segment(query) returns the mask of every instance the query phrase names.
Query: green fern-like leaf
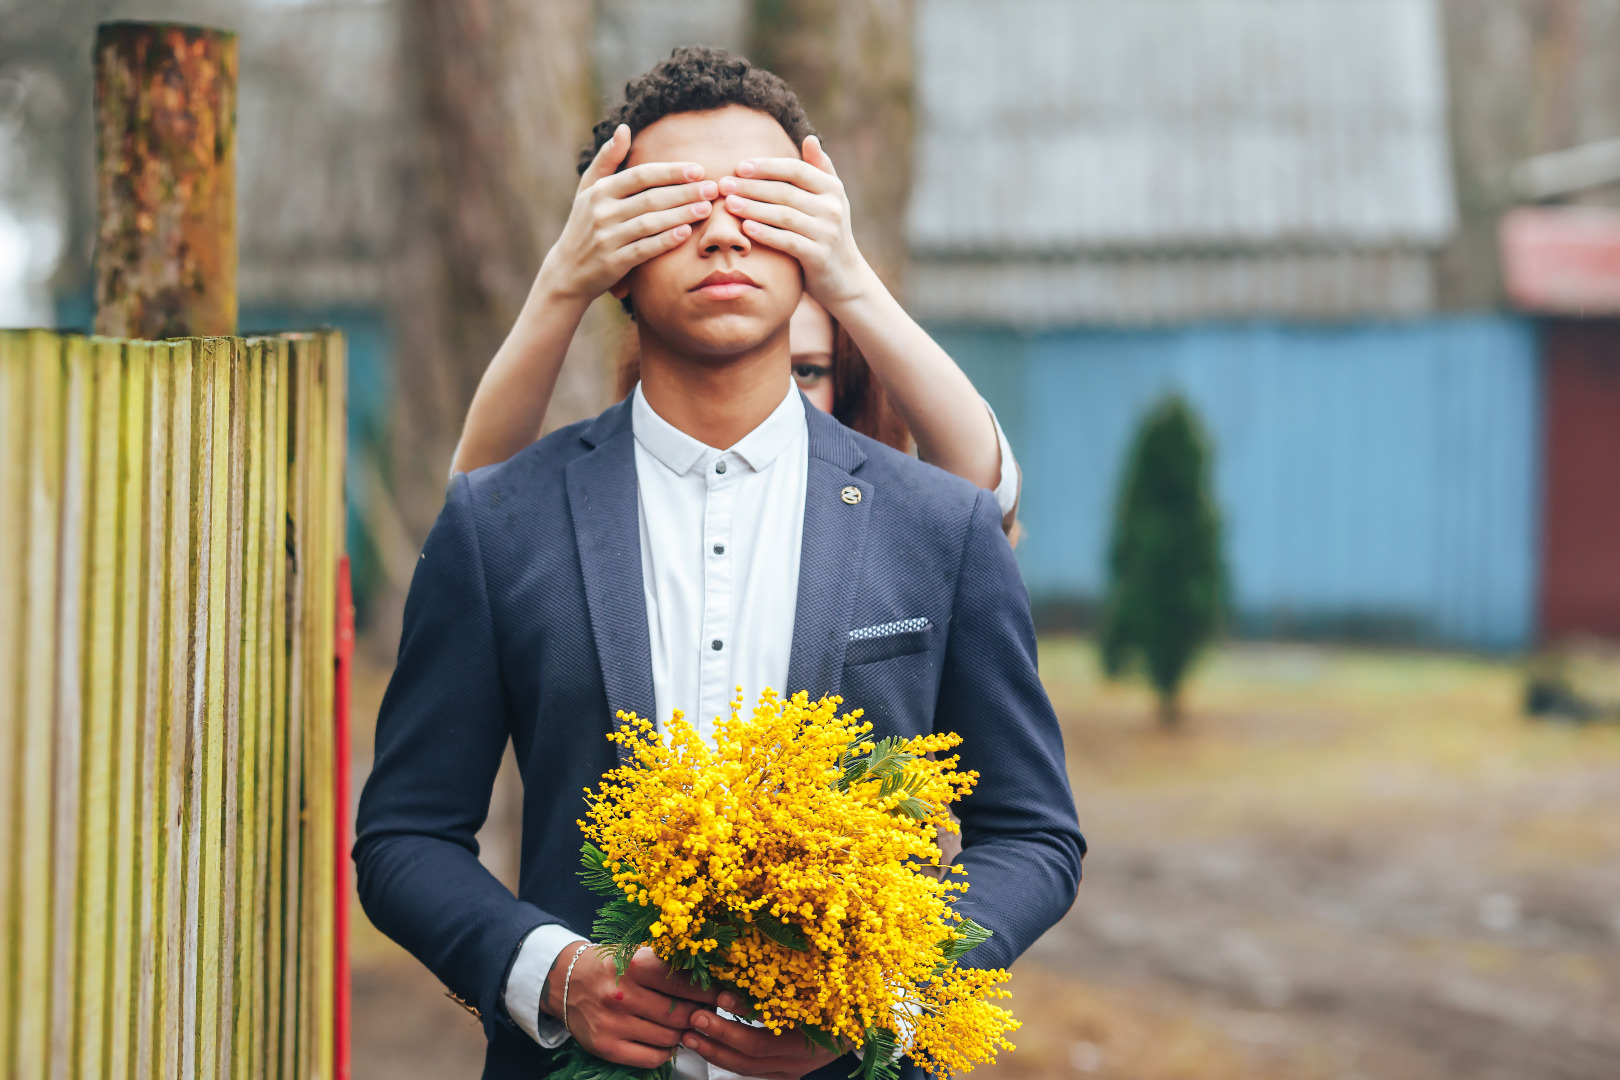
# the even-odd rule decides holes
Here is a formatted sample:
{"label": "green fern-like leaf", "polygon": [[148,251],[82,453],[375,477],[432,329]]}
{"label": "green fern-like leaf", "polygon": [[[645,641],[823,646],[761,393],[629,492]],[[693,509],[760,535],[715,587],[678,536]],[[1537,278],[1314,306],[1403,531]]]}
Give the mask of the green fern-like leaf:
{"label": "green fern-like leaf", "polygon": [[586,888],[596,894],[611,897],[618,897],[622,895],[622,889],[614,880],[605,853],[588,841],[582,847],[582,869],[578,872]]}
{"label": "green fern-like leaf", "polygon": [[549,1074],[549,1080],[671,1080],[673,1073],[673,1060],[650,1070],[612,1063],[597,1057],[587,1051],[574,1040],[570,1040],[557,1056],[558,1067]]}
{"label": "green fern-like leaf", "polygon": [[898,816],[902,815],[919,821],[924,820],[930,815],[932,808],[929,804],[913,796],[907,796],[895,805],[891,811],[892,815]]}
{"label": "green fern-like leaf", "polygon": [[807,1041],[808,1045],[836,1054],[842,1055],[847,1049],[837,1038],[813,1026],[805,1026],[800,1029]]}
{"label": "green fern-like leaf", "polygon": [[809,942],[797,928],[781,920],[762,912],[755,915],[753,924],[765,937],[779,945],[797,951],[806,951],[809,947]]}
{"label": "green fern-like leaf", "polygon": [[874,1027],[868,1027],[865,1032],[862,1051],[863,1055],[855,1071],[850,1074],[851,1080],[859,1076],[863,1080],[899,1080],[899,1056],[896,1052],[898,1044],[897,1035],[891,1030]]}
{"label": "green fern-like leaf", "polygon": [[633,903],[621,895],[605,904],[600,910],[593,926],[593,937],[597,945],[611,949],[618,974],[622,977],[627,970],[629,962],[638,948],[650,939],[652,924],[662,916],[658,906]]}
{"label": "green fern-like leaf", "polygon": [[866,758],[867,763],[866,778],[882,780],[886,783],[902,775],[905,766],[915,756],[902,751],[904,741],[896,736],[876,741],[872,752]]}
{"label": "green fern-like leaf", "polygon": [[993,931],[965,917],[944,941],[942,948],[944,955],[944,962],[942,966],[959,961],[972,950],[990,940]]}

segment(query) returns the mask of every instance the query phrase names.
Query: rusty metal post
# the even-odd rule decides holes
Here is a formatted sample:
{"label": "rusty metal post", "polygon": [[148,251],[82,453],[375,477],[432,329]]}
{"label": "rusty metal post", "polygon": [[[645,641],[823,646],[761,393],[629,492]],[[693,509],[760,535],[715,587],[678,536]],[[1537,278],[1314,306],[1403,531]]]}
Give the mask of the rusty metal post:
{"label": "rusty metal post", "polygon": [[94,50],[97,153],[98,223],[95,263],[96,334],[136,338],[235,334],[237,318],[237,231],[235,197],[235,159],[238,53],[235,33],[169,23],[115,22],[99,26]]}

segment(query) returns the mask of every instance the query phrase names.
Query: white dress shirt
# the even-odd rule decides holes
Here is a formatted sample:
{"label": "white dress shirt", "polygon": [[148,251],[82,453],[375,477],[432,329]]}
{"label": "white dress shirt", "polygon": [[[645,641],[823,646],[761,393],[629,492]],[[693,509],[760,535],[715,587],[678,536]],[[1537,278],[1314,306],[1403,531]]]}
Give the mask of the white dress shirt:
{"label": "white dress shirt", "polygon": [[[715,718],[727,715],[740,685],[745,716],[766,686],[786,695],[797,688],[786,687],[796,610],[808,466],[808,436],[803,399],[790,381],[783,402],[758,426],[727,450],[713,449],[675,428],[651,409],[638,383],[631,406],[638,496],[640,546],[652,665],[655,717],[661,731],[677,708],[712,743]],[[556,1048],[569,1037],[561,1021],[538,1011],[542,988],[555,961],[585,940],[558,923],[539,926],[524,939],[509,975],[503,998],[510,1017],[543,1047]],[[991,411],[1001,455],[1001,475],[995,494],[1004,514],[1017,503],[1019,480],[1010,445]],[[684,1050],[677,1057],[677,1076],[687,1080],[732,1076]]]}
{"label": "white dress shirt", "polygon": [[[802,396],[788,379],[781,403],[763,422],[726,451],[710,447],[675,428],[652,410],[638,384],[631,405],[638,498],[640,547],[652,666],[655,718],[662,730],[677,708],[711,742],[716,718],[726,716],[740,685],[745,715],[767,686],[785,695],[796,609],[808,465],[808,436]],[[568,1038],[561,1022],[538,1011],[541,988],[556,958],[581,938],[561,925],[539,926],[523,941],[503,994],[510,1016],[544,1047],[556,1047]],[[677,1063],[680,1076],[701,1078],[709,1072],[701,1059],[684,1051]]]}

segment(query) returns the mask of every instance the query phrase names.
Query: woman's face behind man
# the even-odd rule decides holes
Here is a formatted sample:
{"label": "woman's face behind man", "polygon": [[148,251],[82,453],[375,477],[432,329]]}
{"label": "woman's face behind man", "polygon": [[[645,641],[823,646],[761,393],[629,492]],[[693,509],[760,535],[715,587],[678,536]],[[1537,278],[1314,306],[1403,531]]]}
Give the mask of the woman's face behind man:
{"label": "woman's face behind man", "polygon": [[[674,248],[636,267],[613,290],[615,296],[630,295],[638,322],[681,354],[725,359],[756,350],[779,335],[783,338],[802,292],[802,271],[793,257],[750,240],[721,198],[714,201],[709,216],[693,224],[693,234]],[[799,152],[779,123],[770,116],[741,106],[728,106],[718,110],[670,115],[648,126],[635,137],[625,166],[664,161],[695,162],[703,167],[705,180],[734,175],[739,161],[769,157],[797,157]]]}

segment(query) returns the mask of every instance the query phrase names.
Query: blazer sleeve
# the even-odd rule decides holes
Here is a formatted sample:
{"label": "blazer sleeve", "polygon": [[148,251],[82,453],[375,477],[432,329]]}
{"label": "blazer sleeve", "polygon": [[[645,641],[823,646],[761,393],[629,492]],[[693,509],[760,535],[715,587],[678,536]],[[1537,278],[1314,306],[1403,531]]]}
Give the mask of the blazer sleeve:
{"label": "blazer sleeve", "polygon": [[500,1006],[503,983],[525,935],[537,925],[562,921],[515,896],[479,862],[476,834],[487,816],[493,784],[510,731],[509,705],[504,691],[467,476],[453,480],[445,505],[425,544],[408,595],[398,662],[378,716],[374,765],[360,800],[354,856],[359,896],[370,921],[427,966],[459,998],[478,1007],[489,1038],[499,1023],[513,1024]]}
{"label": "blazer sleeve", "polygon": [[968,890],[957,899],[957,911],[992,930],[995,936],[966,955],[963,963],[980,968],[1007,967],[1070,909],[1077,893],[1086,846],[1077,824],[1060,729],[1038,673],[1035,635],[1025,585],[1003,532],[998,504],[989,492],[978,493],[958,573],[934,729],[962,735],[960,768],[980,773],[975,789],[959,805],[963,849],[955,862],[967,869]]}

